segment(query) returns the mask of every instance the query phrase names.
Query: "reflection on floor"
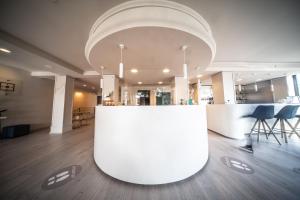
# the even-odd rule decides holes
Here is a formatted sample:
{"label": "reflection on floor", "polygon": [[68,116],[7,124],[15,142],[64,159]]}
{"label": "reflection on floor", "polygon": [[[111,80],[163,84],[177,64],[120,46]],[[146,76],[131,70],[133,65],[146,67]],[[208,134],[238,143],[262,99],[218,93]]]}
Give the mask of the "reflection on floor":
{"label": "reflection on floor", "polygon": [[[47,131],[42,131],[26,136],[10,140],[0,141],[0,199],[66,199],[107,199],[116,200],[120,199],[137,200],[149,199],[147,200],[166,199],[173,200],[182,199],[299,199],[300,193],[299,187],[300,181],[300,139],[280,147],[273,141],[268,141],[262,138],[259,144],[254,143],[254,155],[237,149],[244,142],[228,139],[214,133],[210,132],[209,137],[210,158],[205,168],[189,179],[176,183],[158,186],[144,186],[125,183],[111,178],[100,171],[96,166],[93,159],[93,127],[86,127],[61,135],[49,135]],[[62,180],[59,178],[67,179],[66,183],[53,188],[43,189],[42,185],[46,180],[51,182],[52,178]],[[66,173],[72,175],[72,166],[81,166],[80,170],[73,173],[77,175],[69,179]],[[251,173],[241,173],[243,169],[252,169]],[[67,168],[71,172],[60,171]],[[237,166],[240,170],[234,170]]]}

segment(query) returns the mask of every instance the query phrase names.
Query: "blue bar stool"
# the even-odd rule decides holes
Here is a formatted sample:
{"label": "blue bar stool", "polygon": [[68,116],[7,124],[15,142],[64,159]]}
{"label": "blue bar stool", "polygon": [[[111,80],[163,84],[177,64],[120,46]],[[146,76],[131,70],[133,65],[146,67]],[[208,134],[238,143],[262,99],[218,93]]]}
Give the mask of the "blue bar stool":
{"label": "blue bar stool", "polygon": [[[266,119],[273,119],[274,117],[274,106],[270,105],[271,106],[257,106],[257,107],[253,113],[253,114],[246,116],[247,117],[251,117],[256,119],[256,120],[253,126],[249,135],[250,137],[254,132],[257,133],[257,142],[259,142],[259,137],[261,128],[261,124],[263,126],[264,134],[266,135],[266,139],[268,139],[268,137],[271,133],[273,135],[279,144],[281,144],[275,135],[271,130],[272,130],[266,121]],[[266,130],[266,126],[269,130],[269,134]],[[258,123],[258,129],[256,130],[255,128]]]}
{"label": "blue bar stool", "polygon": [[284,135],[285,143],[289,143],[287,141],[287,131],[285,128],[285,122],[287,123],[292,130],[293,132],[294,128],[290,123],[288,120],[296,117],[297,111],[299,107],[297,104],[297,106],[293,105],[288,105],[284,107],[273,117],[277,119],[276,120],[271,129],[270,134],[274,132],[274,129],[278,122],[280,122],[280,129],[281,137],[283,138]]}

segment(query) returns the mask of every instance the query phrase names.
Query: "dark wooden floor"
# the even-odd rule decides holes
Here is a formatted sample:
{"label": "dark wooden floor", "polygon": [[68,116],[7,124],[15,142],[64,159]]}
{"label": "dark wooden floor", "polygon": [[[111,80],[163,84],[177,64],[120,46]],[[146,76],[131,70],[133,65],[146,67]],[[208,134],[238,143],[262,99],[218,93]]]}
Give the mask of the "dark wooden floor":
{"label": "dark wooden floor", "polygon": [[[240,141],[228,139],[214,133],[209,132],[209,141],[210,157],[206,167],[189,179],[176,183],[158,186],[144,186],[125,183],[111,178],[100,171],[96,166],[93,159],[93,127],[85,127],[60,136],[49,135],[46,130],[34,133],[30,135],[10,140],[0,141],[0,200],[21,199],[53,199],[57,200],[82,199],[135,200],[154,199],[170,200],[185,199],[189,200],[196,199],[273,199],[300,199],[300,174],[294,172],[292,168],[300,168],[300,142],[294,142],[280,147],[273,141],[262,141],[254,146],[255,151],[253,155],[239,150]],[[82,170],[77,177],[64,185],[52,190],[43,190],[41,186],[44,180],[53,172],[71,165],[81,165]],[[246,162],[256,171],[252,174],[244,174],[233,170],[224,165],[221,160],[221,156],[230,156]]]}

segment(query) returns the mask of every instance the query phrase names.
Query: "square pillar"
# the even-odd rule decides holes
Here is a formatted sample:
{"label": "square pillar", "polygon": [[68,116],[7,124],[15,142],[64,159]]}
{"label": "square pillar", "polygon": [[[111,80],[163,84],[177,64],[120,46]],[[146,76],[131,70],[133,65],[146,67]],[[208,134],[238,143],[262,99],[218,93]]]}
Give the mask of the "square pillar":
{"label": "square pillar", "polygon": [[201,104],[202,103],[201,98],[202,98],[201,93],[201,81],[199,78],[197,81],[197,98],[198,104]]}
{"label": "square pillar", "polygon": [[105,99],[106,97],[110,97],[114,102],[116,105],[119,101],[119,79],[114,75],[103,75],[103,91],[102,93],[103,97],[101,98]]}
{"label": "square pillar", "polygon": [[72,114],[73,100],[74,80],[73,78],[66,76],[55,75],[55,79],[54,94],[53,101],[52,116],[52,120],[50,134],[61,134],[68,131],[72,130]]}
{"label": "square pillar", "polygon": [[213,96],[215,105],[216,104],[235,104],[235,88],[233,74],[232,72],[220,72],[218,73],[213,75],[212,78]]}
{"label": "square pillar", "polygon": [[189,97],[189,90],[188,79],[186,79],[183,77],[174,77],[174,97],[175,104],[180,104],[181,99],[185,100],[183,101],[188,101]]}

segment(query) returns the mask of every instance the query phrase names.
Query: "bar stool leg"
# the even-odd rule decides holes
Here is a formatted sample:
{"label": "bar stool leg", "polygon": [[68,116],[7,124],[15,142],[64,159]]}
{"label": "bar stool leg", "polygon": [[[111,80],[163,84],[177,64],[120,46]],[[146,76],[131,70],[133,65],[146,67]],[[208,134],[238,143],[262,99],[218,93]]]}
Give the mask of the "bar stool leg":
{"label": "bar stool leg", "polygon": [[285,125],[283,120],[281,120],[282,124],[282,133],[284,137],[285,141],[285,143],[289,143],[287,141],[287,136],[285,128]]}
{"label": "bar stool leg", "polygon": [[292,131],[289,136],[289,139],[291,137],[294,132],[300,139],[300,136],[297,132],[296,130],[300,122],[300,117],[297,121],[296,125],[293,127],[292,126],[288,120],[286,120],[287,124],[289,125],[292,130]]}
{"label": "bar stool leg", "polygon": [[[273,131],[279,120],[280,119],[276,119],[276,120],[273,125],[270,131],[271,131],[269,134],[270,136],[271,132],[273,133]],[[266,122],[266,124],[267,124],[267,123]],[[268,124],[268,126],[269,126],[269,125]]]}
{"label": "bar stool leg", "polygon": [[261,121],[259,119],[258,123],[258,127],[257,138],[257,142],[259,142],[260,126],[261,122]]}
{"label": "bar stool leg", "polygon": [[280,128],[281,132],[280,130],[281,138],[283,138],[283,126],[281,118],[280,121]]}
{"label": "bar stool leg", "polygon": [[[271,133],[279,144],[280,146],[281,144],[278,139],[273,132],[273,131],[270,127],[268,123],[264,120],[265,123],[269,130],[269,136]],[[276,120],[277,122],[279,121],[277,120]],[[274,124],[276,125],[275,122]],[[274,125],[273,124],[273,126],[274,126]]]}
{"label": "bar stool leg", "polygon": [[264,121],[265,120],[260,121],[262,122],[263,129],[266,137],[267,140],[268,138],[268,137],[265,126]]}
{"label": "bar stool leg", "polygon": [[250,133],[249,134],[250,137],[253,132],[255,128],[257,123],[259,120],[257,119],[254,124],[252,128],[251,129]]}

